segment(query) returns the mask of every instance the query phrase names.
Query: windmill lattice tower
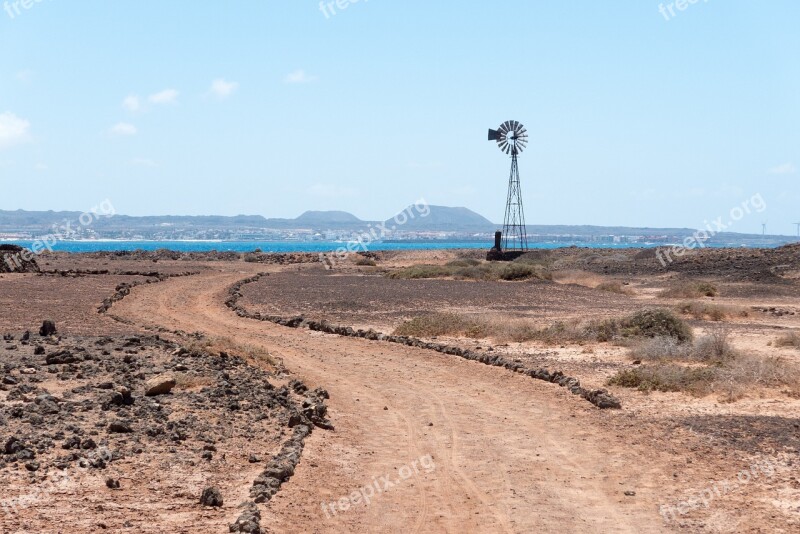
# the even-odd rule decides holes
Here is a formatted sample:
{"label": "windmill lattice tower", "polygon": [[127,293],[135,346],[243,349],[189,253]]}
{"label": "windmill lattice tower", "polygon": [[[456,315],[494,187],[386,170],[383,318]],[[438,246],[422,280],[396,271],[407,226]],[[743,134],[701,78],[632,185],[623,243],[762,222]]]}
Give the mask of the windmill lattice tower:
{"label": "windmill lattice tower", "polygon": [[526,148],[528,140],[527,131],[523,125],[517,121],[505,121],[497,130],[489,129],[488,141],[496,141],[500,149],[507,154],[511,154],[511,168],[509,178],[508,191],[502,235],[502,248],[506,251],[528,251],[527,231],[520,182],[518,162],[518,156]]}

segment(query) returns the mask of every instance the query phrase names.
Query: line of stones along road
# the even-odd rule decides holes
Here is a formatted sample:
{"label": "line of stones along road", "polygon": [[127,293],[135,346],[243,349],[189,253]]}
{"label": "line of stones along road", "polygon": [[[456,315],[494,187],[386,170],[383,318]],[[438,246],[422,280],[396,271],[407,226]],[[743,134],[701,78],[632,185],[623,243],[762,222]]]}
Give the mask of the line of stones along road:
{"label": "line of stones along road", "polygon": [[578,379],[565,375],[560,371],[551,372],[547,369],[541,368],[536,369],[527,367],[522,364],[497,355],[483,353],[455,346],[428,342],[413,337],[388,335],[372,330],[356,330],[351,327],[333,325],[323,321],[308,320],[301,316],[295,317],[284,317],[251,313],[238,303],[242,296],[241,290],[244,286],[258,281],[270,273],[260,273],[256,275],[242,280],[230,287],[225,304],[240,317],[273,323],[290,328],[301,328],[348,337],[356,337],[374,341],[382,341],[430,350],[493,366],[500,367],[544,381],[556,384],[567,389],[573,394],[581,397],[601,409],[621,409],[621,403],[605,389],[590,390],[582,387]]}

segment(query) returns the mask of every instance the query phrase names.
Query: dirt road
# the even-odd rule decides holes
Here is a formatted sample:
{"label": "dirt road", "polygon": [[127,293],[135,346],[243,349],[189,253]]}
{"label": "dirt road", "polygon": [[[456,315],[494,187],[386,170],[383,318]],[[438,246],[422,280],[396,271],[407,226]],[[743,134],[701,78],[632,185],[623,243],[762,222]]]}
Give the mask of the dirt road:
{"label": "dirt road", "polygon": [[[136,323],[233,338],[238,342],[265,347],[311,387],[324,386],[330,393],[330,415],[336,431],[316,430],[308,441],[299,469],[267,508],[262,524],[278,532],[399,532],[664,532],[669,530],[658,513],[659,491],[665,480],[663,471],[602,424],[607,414],[556,387],[503,370],[430,351],[287,328],[238,317],[223,305],[229,285],[254,273],[257,267],[237,263],[195,276],[140,287],[113,308],[113,313]],[[361,488],[378,486],[367,505],[362,497],[347,497]]]}

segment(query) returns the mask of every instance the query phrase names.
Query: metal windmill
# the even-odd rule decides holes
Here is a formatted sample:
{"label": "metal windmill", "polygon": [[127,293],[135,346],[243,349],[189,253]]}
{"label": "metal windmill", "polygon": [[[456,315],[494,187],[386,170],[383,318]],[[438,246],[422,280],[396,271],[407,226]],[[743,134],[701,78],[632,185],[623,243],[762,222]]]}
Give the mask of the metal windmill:
{"label": "metal windmill", "polygon": [[526,148],[528,140],[527,131],[523,125],[517,121],[506,121],[496,130],[490,129],[488,135],[488,141],[496,141],[500,149],[507,154],[511,155],[511,167],[506,208],[502,236],[504,250],[519,251],[528,251],[528,243],[518,167],[518,156]]}

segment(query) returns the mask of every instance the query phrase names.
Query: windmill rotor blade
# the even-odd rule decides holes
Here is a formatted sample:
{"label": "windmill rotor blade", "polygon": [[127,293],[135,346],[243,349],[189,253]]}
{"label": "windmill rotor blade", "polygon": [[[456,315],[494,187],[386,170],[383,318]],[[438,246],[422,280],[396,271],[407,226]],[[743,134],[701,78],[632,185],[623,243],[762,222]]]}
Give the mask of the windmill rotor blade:
{"label": "windmill rotor blade", "polygon": [[508,133],[511,129],[511,121],[505,121],[503,124],[503,128],[504,132]]}

